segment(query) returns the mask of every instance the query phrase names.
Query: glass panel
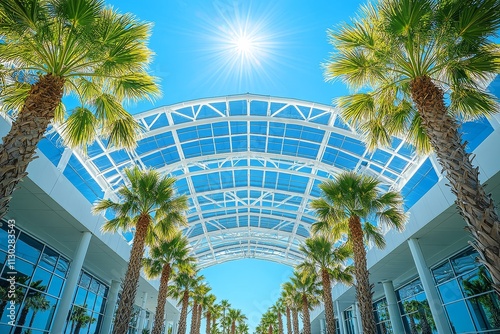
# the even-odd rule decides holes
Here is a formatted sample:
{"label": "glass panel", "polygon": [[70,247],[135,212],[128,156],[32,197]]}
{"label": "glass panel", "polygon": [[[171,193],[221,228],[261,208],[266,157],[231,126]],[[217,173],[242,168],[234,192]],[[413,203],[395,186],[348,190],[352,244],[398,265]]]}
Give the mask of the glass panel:
{"label": "glass panel", "polygon": [[104,307],[105,303],[104,302],[104,298],[100,296],[98,296],[97,295],[96,300],[94,307],[94,311],[102,313],[104,312]]}
{"label": "glass panel", "polygon": [[52,318],[53,317],[57,302],[57,299],[51,297],[44,294],[38,294],[30,299],[28,303],[30,308],[29,316],[27,319],[27,323],[28,327],[31,327],[44,330],[48,330],[51,324]]}
{"label": "glass panel", "polygon": [[[31,264],[19,259],[16,260],[15,269],[17,273],[16,280],[17,284],[27,284],[29,280],[32,276],[34,269],[34,265]],[[11,275],[8,273],[10,272],[8,267],[6,266],[2,274],[2,277],[8,279]]]}
{"label": "glass panel", "polygon": [[7,257],[7,253],[6,253],[2,251],[0,251],[0,273],[2,269],[4,264],[6,261]]}
{"label": "glass panel", "polygon": [[89,291],[91,291],[97,294],[99,290],[100,283],[94,279],[92,279],[89,289]]}
{"label": "glass panel", "polygon": [[[85,309],[77,306],[73,306],[73,308],[71,312],[70,321],[68,324],[71,330],[65,333],[74,333],[78,332],[82,334],[85,333],[89,333],[88,327],[92,324],[95,323],[97,319],[93,316],[92,312]],[[94,333],[93,331],[90,333]]]}
{"label": "glass panel", "polygon": [[90,292],[88,292],[86,300],[86,304],[89,309],[93,309],[94,308],[94,304],[96,299],[96,295],[94,293]]}
{"label": "glass panel", "polygon": [[[403,318],[403,322],[406,322],[405,327],[409,328],[412,334],[414,330],[424,333],[432,333],[436,329],[434,321],[427,300],[424,299],[420,301],[416,300],[409,300],[403,302],[404,306],[404,310],[407,315]],[[422,299],[423,294],[419,294],[418,299]]]}
{"label": "glass panel", "polygon": [[476,331],[468,313],[468,311],[464,301],[460,301],[458,302],[446,305],[445,306],[446,311],[452,327],[453,333],[471,332]]}
{"label": "glass panel", "polygon": [[[8,281],[0,279],[0,285],[1,291],[6,291],[2,293],[0,307],[0,322],[7,323],[12,320],[14,320],[17,314],[19,314],[19,309],[22,301],[23,301],[26,288],[19,285],[15,285],[14,295],[9,297],[8,293],[10,287],[10,283]],[[14,305],[10,304],[10,300],[15,301]],[[8,318],[10,314],[14,318]],[[5,294],[7,291],[7,295]]]}
{"label": "glass panel", "polygon": [[86,290],[80,287],[78,287],[77,290],[74,303],[76,305],[84,305],[87,292]]}
{"label": "glass panel", "polygon": [[63,277],[66,277],[66,274],[69,267],[69,262],[65,259],[61,257],[60,257],[57,264],[55,273]]}
{"label": "glass panel", "polygon": [[59,277],[54,275],[51,280],[49,288],[48,293],[55,296],[60,296],[61,291],[64,281]]}
{"label": "glass panel", "polygon": [[445,304],[449,302],[455,301],[463,298],[460,289],[456,280],[453,280],[439,286],[438,285],[438,289],[442,298],[442,299]]}
{"label": "glass panel", "polygon": [[45,247],[44,251],[40,260],[39,266],[44,268],[50,271],[53,271],[57,262],[58,258],[58,255],[59,254],[47,247]]}
{"label": "glass panel", "polygon": [[464,273],[472,270],[478,266],[478,264],[475,259],[478,255],[474,249],[471,248],[451,259],[452,264],[456,274],[458,276]]}
{"label": "glass panel", "polygon": [[438,284],[442,283],[451,279],[454,277],[454,274],[450,263],[447,261],[442,265],[433,270],[432,271],[435,281]]}
{"label": "glass panel", "polygon": [[107,295],[108,287],[102,284],[101,283],[99,290],[98,295],[106,297]]}
{"label": "glass panel", "polygon": [[17,241],[16,246],[16,255],[29,261],[36,264],[43,248],[43,244],[37,241],[31,237],[23,233],[21,233]]}
{"label": "glass panel", "polygon": [[80,279],[79,285],[82,287],[86,289],[88,289],[89,286],[91,281],[91,277],[85,273],[82,272]]}
{"label": "glass panel", "polygon": [[474,322],[476,325],[477,329],[481,330],[500,329],[500,305],[498,297],[494,292],[477,297],[468,299],[467,302],[468,307]]}
{"label": "glass panel", "polygon": [[49,285],[50,279],[52,275],[48,272],[45,270],[41,268],[37,268],[34,275],[31,283],[30,284],[31,287],[41,291],[47,291],[47,289]]}
{"label": "glass panel", "polygon": [[492,290],[491,285],[492,283],[491,278],[488,272],[483,265],[481,267],[459,278],[460,285],[465,296],[468,297],[488,292]]}

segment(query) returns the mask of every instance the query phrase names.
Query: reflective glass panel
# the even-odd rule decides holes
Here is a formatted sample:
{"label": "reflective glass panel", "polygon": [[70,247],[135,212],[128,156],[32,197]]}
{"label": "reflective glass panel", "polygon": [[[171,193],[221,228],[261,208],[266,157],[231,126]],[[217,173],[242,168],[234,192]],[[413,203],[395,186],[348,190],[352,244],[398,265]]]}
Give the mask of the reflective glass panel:
{"label": "reflective glass panel", "polygon": [[453,266],[455,272],[457,276],[474,269],[478,266],[476,259],[478,255],[476,251],[471,248],[458,255],[450,260]]}
{"label": "reflective glass panel", "polygon": [[448,282],[437,287],[440,293],[444,304],[458,300],[463,298],[461,291],[456,280],[452,280]]}
{"label": "reflective glass panel", "polygon": [[445,305],[445,307],[454,333],[471,332],[475,330],[474,326],[471,320],[466,306],[464,301],[460,301],[455,303]]}
{"label": "reflective glass panel", "polygon": [[17,241],[16,246],[16,255],[33,263],[37,262],[43,248],[43,244],[37,241],[33,238],[23,233],[21,233]]}
{"label": "reflective glass panel", "polygon": [[48,293],[55,296],[59,296],[61,292],[62,287],[64,282],[60,277],[54,275],[51,280],[49,288]]}
{"label": "reflective glass panel", "polygon": [[477,329],[484,330],[496,329],[500,329],[500,305],[498,297],[495,293],[491,292],[474,298],[467,299],[467,304],[473,320],[476,325]]}
{"label": "reflective glass panel", "polygon": [[436,283],[439,284],[449,280],[453,278],[454,274],[450,263],[447,261],[442,265],[432,270],[433,275]]}
{"label": "reflective glass panel", "polygon": [[50,271],[53,271],[57,262],[59,256],[56,252],[47,247],[45,247],[44,251],[40,260],[39,266],[40,266]]}
{"label": "reflective glass panel", "polygon": [[55,273],[63,277],[66,277],[66,274],[69,267],[69,262],[65,259],[61,257],[60,257],[57,264]]}

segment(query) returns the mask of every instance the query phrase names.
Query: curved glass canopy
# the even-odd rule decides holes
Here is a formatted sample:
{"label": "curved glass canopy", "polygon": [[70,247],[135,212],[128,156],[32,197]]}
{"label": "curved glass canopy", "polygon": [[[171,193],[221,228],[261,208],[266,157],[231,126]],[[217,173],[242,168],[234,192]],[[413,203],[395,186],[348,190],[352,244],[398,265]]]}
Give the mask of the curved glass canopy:
{"label": "curved glass canopy", "polygon": [[[146,131],[134,151],[126,151],[108,147],[105,141],[99,140],[88,149],[87,156],[74,153],[107,197],[115,197],[114,192],[124,181],[123,169],[135,164],[145,168],[153,168],[177,178],[176,186],[180,194],[186,194],[190,200],[187,215],[189,227],[183,232],[188,236],[201,268],[226,261],[246,257],[269,260],[293,266],[303,259],[298,247],[309,234],[310,225],[315,222],[315,215],[308,205],[311,200],[320,196],[318,184],[344,170],[353,170],[378,177],[386,188],[402,188],[422,165],[425,159],[417,157],[403,140],[394,137],[391,148],[380,148],[370,153],[362,142],[359,134],[342,120],[336,109],[330,106],[290,99],[245,94],[234,96],[196,100],[159,108],[135,115]],[[416,184],[426,176],[422,172]]]}

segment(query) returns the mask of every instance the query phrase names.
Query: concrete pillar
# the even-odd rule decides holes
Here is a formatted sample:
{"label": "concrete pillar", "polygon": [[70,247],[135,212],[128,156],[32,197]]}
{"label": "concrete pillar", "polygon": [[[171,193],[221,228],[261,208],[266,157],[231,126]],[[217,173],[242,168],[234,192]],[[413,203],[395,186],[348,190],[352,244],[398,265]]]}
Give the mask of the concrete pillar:
{"label": "concrete pillar", "polygon": [[401,316],[399,308],[397,303],[397,299],[396,295],[392,281],[385,281],[382,282],[386,298],[389,315],[392,327],[394,333],[404,333],[404,327]]}
{"label": "concrete pillar", "polygon": [[361,334],[362,326],[361,328],[358,324],[358,317],[360,322],[360,317],[357,305],[357,303],[354,303],[352,307],[352,312],[353,320],[352,322],[354,330],[354,334]]}
{"label": "concrete pillar", "polygon": [[150,314],[149,325],[148,327],[150,328],[148,328],[150,332],[152,332],[154,323],[154,319],[156,315],[157,314],[151,313]]}
{"label": "concrete pillar", "polygon": [[344,313],[341,309],[340,305],[338,301],[335,301],[335,308],[337,312],[337,316],[339,320],[340,333],[343,334],[347,334],[347,331],[345,321]]}
{"label": "concrete pillar", "polygon": [[411,238],[408,242],[411,253],[424,290],[426,295],[427,299],[437,330],[441,334],[451,334],[451,332],[444,309],[430,271],[426,263],[418,241],[417,239]]}
{"label": "concrete pillar", "polygon": [[104,334],[108,334],[111,332],[112,322],[116,305],[118,301],[118,295],[120,288],[120,282],[112,279],[107,299],[103,316],[103,321],[101,326],[100,333]]}
{"label": "concrete pillar", "polygon": [[144,292],[142,298],[141,308],[138,321],[138,326],[137,326],[139,333],[142,333],[142,329],[144,328],[144,324],[146,315],[146,306],[147,296],[147,292]]}
{"label": "concrete pillar", "polygon": [[90,231],[84,231],[81,236],[80,242],[76,250],[71,263],[68,274],[55,315],[51,333],[56,334],[62,334],[65,329],[66,323],[71,306],[73,298],[77,285],[78,280],[92,235]]}
{"label": "concrete pillar", "polygon": [[325,319],[323,318],[318,319],[320,320],[320,333],[322,334],[326,334],[325,323]]}

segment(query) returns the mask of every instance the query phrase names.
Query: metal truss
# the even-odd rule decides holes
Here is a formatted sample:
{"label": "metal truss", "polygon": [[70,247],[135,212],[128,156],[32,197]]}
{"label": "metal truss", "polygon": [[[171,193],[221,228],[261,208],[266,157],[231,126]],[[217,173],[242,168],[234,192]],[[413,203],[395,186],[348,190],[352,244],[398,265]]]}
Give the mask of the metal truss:
{"label": "metal truss", "polygon": [[[262,259],[293,265],[303,260],[298,248],[307,235],[315,216],[308,203],[319,195],[318,184],[344,170],[351,169],[377,177],[389,188],[402,188],[425,160],[403,149],[406,141],[400,140],[397,145],[371,152],[361,145],[362,137],[354,128],[342,121],[337,109],[330,106],[305,101],[248,94],[216,98],[200,99],[154,109],[134,116],[145,130],[135,150],[127,151],[109,147],[101,140],[97,141],[88,156],[79,151],[73,152],[104,191],[107,197],[117,197],[114,193],[125,181],[123,169],[135,165],[147,168],[152,166],[152,161],[160,161],[153,166],[162,173],[176,177],[179,191],[189,196],[189,208],[186,215],[190,225],[183,231],[189,238],[195,255],[198,259],[201,267],[245,257]],[[318,148],[313,158],[306,151],[297,147],[303,144]],[[275,127],[281,127],[287,131],[295,131],[292,136],[273,133]],[[269,149],[273,139],[283,142],[278,151]],[[325,161],[325,155],[337,153],[333,164]],[[224,150],[217,146],[218,140],[224,140],[229,147]],[[199,150],[199,154],[185,153],[192,146]],[[259,138],[260,151],[251,149],[256,145],[255,138]],[[208,154],[204,152],[203,144],[213,148]],[[199,178],[207,175],[207,181],[200,184]],[[254,179],[251,175],[262,175],[262,179]],[[393,161],[398,161],[398,169],[394,168]],[[251,127],[259,125],[257,132]],[[276,181],[272,182],[272,175],[276,175]],[[242,142],[248,147],[239,147]],[[245,175],[239,180],[237,175]]]}

